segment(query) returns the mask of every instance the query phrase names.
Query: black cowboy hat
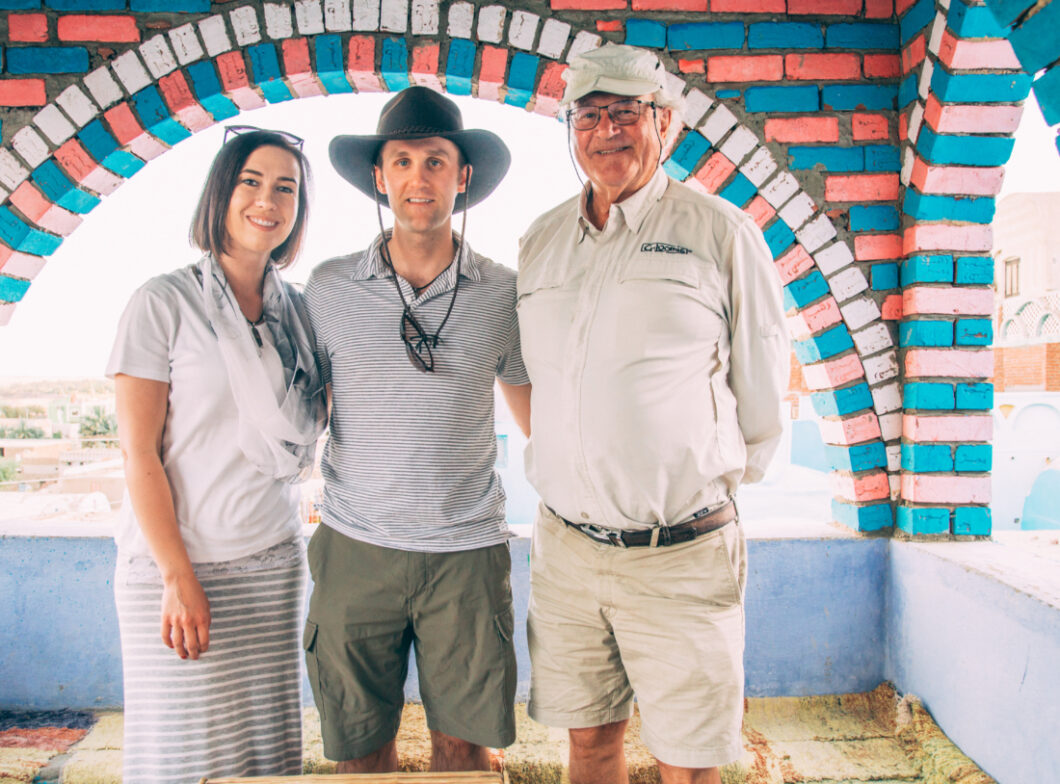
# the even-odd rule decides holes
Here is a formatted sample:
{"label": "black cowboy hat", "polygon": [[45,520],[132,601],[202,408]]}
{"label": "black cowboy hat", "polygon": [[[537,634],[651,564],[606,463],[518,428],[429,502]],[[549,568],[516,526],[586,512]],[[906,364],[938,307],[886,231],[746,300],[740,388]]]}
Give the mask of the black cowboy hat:
{"label": "black cowboy hat", "polygon": [[473,169],[466,205],[473,206],[491,193],[507,172],[511,159],[509,150],[499,136],[487,130],[464,129],[460,110],[453,101],[424,86],[412,86],[399,92],[383,107],[375,135],[345,135],[334,137],[329,146],[329,157],[337,172],[355,187],[371,198],[377,198],[381,204],[389,206],[387,195],[376,191],[373,169],[380,149],[385,142],[392,140],[440,137],[455,143]]}

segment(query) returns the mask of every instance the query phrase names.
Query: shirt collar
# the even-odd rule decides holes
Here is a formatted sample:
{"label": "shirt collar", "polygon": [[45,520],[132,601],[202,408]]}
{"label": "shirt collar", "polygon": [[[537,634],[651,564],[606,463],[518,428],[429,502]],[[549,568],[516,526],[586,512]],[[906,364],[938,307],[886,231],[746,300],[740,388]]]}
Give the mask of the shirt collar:
{"label": "shirt collar", "polygon": [[[651,209],[664,194],[668,185],[669,177],[660,165],[649,181],[641,188],[622,201],[613,205],[608,221],[617,220],[619,215],[633,233],[638,233]],[[602,233],[588,219],[586,205],[588,190],[584,190],[579,200],[579,222],[582,228],[579,242],[588,234],[596,236]]]}
{"label": "shirt collar", "polygon": [[[355,267],[352,276],[354,280],[367,280],[373,278],[382,278],[393,277],[394,271],[384,260],[381,249],[383,236],[378,234],[366,251],[362,253],[359,263]],[[478,282],[481,278],[481,266],[477,255],[472,249],[469,243],[464,242],[459,266],[461,276],[468,280]],[[455,270],[457,265],[452,264],[439,277],[436,283],[444,281],[445,285],[442,291],[452,287],[455,283]],[[453,235],[456,242],[460,243],[460,234],[454,231]],[[392,233],[391,230],[386,232],[388,240]]]}

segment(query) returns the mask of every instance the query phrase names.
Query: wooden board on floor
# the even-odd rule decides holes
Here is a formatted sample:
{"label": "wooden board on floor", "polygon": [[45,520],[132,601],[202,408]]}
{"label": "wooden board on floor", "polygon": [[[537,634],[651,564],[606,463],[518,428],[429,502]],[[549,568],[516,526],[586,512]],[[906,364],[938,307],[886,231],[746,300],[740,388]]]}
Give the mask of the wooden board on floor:
{"label": "wooden board on floor", "polygon": [[199,784],[503,784],[504,778],[501,773],[491,772],[460,772],[456,773],[434,772],[407,772],[403,773],[335,774],[316,774],[296,776],[239,778],[203,778]]}

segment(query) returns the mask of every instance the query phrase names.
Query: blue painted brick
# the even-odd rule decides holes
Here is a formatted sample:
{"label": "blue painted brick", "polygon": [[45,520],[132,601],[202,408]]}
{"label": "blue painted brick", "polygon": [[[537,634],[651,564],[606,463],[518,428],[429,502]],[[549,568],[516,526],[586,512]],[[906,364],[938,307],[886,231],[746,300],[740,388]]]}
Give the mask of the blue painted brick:
{"label": "blue painted brick", "polygon": [[840,84],[824,86],[821,91],[821,104],[823,108],[839,111],[864,109],[869,110],[886,110],[895,108],[895,104],[898,96],[898,88],[893,85],[869,85]]}
{"label": "blue painted brick", "polygon": [[173,120],[155,85],[150,85],[132,95],[133,106],[142,123],[146,130],[167,144],[172,146],[185,139],[190,137],[191,133],[181,124]]}
{"label": "blue painted brick", "polygon": [[873,404],[872,396],[867,383],[862,382],[852,386],[840,389],[811,393],[811,401],[815,410],[819,416],[841,416],[872,408]]}
{"label": "blue painted brick", "polygon": [[669,50],[742,49],[744,42],[744,24],[740,22],[698,22],[669,25],[667,32],[667,42]]}
{"label": "blue painted brick", "polygon": [[628,18],[625,23],[625,43],[634,46],[657,48],[664,48],[667,43],[667,29],[666,25],[652,20],[635,18]]}
{"label": "blue painted brick", "polygon": [[956,261],[956,271],[954,282],[961,284],[973,284],[988,285],[994,282],[994,260],[990,257],[958,257]]}
{"label": "blue painted brick", "polygon": [[903,407],[907,409],[922,410],[953,410],[955,406],[955,397],[954,386],[950,384],[933,382],[907,382],[903,387]]}
{"label": "blue painted brick", "polygon": [[130,9],[134,12],[166,12],[189,13],[200,13],[210,11],[211,0],[130,0]]}
{"label": "blue painted brick", "polygon": [[107,10],[125,10],[127,6],[127,0],[45,0],[45,5],[50,8],[61,11],[86,11],[90,10],[94,11]]}
{"label": "blue painted brick", "polygon": [[903,46],[920,32],[925,26],[931,22],[935,15],[935,0],[920,0],[900,19],[900,42]]}
{"label": "blue painted brick", "polygon": [[850,231],[892,231],[899,228],[899,215],[897,209],[891,206],[883,205],[874,205],[870,206],[854,205],[849,209],[850,225]]}
{"label": "blue painted brick", "polygon": [[943,534],[949,532],[950,518],[950,512],[949,508],[898,506],[896,518],[898,528],[914,535]]}
{"label": "blue painted brick", "polygon": [[19,302],[24,296],[30,285],[30,281],[17,279],[0,274],[0,301],[7,302]]}
{"label": "blue painted brick", "polygon": [[768,246],[775,259],[795,242],[795,236],[791,229],[781,220],[776,220],[773,224],[766,229],[763,233]]}
{"label": "blue painted brick", "polygon": [[898,92],[898,108],[901,109],[918,98],[918,71],[914,69],[914,72],[910,74],[900,82]]}
{"label": "blue painted brick", "polygon": [[733,99],[734,98],[739,98],[742,93],[741,90],[735,89],[726,89],[724,90],[720,90],[715,93],[716,97],[721,100]]}
{"label": "blue painted brick", "polygon": [[136,156],[121,149],[117,141],[104,127],[98,118],[86,125],[76,136],[91,156],[105,168],[126,178],[130,177],[144,167],[145,162]]}
{"label": "blue painted brick", "polygon": [[449,46],[446,68],[446,88],[448,92],[458,95],[471,95],[476,53],[476,47],[474,43],[465,39],[452,39]]}
{"label": "blue painted brick", "polygon": [[790,310],[794,308],[800,308],[815,301],[829,292],[828,285],[820,271],[815,268],[806,275],[784,286],[783,300],[785,309]]}
{"label": "blue painted brick", "polygon": [[992,462],[992,448],[989,444],[973,445],[964,444],[956,447],[954,459],[954,466],[957,471],[982,472],[990,471]]}
{"label": "blue painted brick", "polygon": [[839,470],[857,472],[878,468],[885,468],[887,464],[886,450],[882,441],[877,441],[848,447],[836,446],[826,446],[827,459],[834,470]]}
{"label": "blue painted brick", "polygon": [[282,79],[283,75],[279,63],[276,47],[271,44],[262,44],[248,47],[246,51],[249,56],[253,79],[259,86],[266,101],[270,103],[277,103],[293,99],[293,96]]}
{"label": "blue painted brick", "polygon": [[354,91],[345,75],[342,48],[342,40],[340,35],[329,34],[316,36],[314,46],[315,50],[317,75],[326,91],[330,94],[348,93]]}
{"label": "blue painted brick", "polygon": [[820,110],[820,100],[819,91],[816,86],[806,85],[802,86],[759,86],[747,88],[745,92],[745,105],[748,112],[814,112]]}
{"label": "blue painted brick", "polygon": [[920,220],[933,221],[947,220],[986,224],[991,223],[995,212],[995,200],[991,197],[964,197],[944,196],[933,194],[922,194],[906,189],[902,208],[904,213]]}
{"label": "blue painted brick", "polygon": [[892,506],[886,502],[862,506],[855,504],[846,503],[833,499],[831,503],[832,516],[835,521],[861,532],[877,531],[894,526]]}
{"label": "blue painted brick", "polygon": [[995,18],[1001,25],[1008,26],[1012,24],[1025,10],[1035,5],[1034,0],[988,0],[987,5]]}
{"label": "blue painted brick", "polygon": [[938,134],[925,124],[919,134],[917,142],[917,151],[920,156],[930,163],[957,165],[1000,166],[1009,161],[1015,139],[995,136],[955,136]]}
{"label": "blue painted brick", "polygon": [[395,92],[405,89],[411,84],[408,73],[408,45],[404,38],[385,38],[382,43],[380,74],[388,89]]}
{"label": "blue painted brick", "polygon": [[901,262],[900,273],[900,282],[903,287],[916,283],[953,282],[954,276],[954,260],[952,255],[945,254],[937,255],[916,255],[910,256]]}
{"label": "blue painted brick", "polygon": [[990,319],[958,319],[955,325],[955,345],[968,346],[966,345],[982,346],[991,345],[993,338],[992,323]]}
{"label": "blue painted brick", "polygon": [[540,61],[540,57],[522,52],[518,52],[513,55],[508,76],[508,88],[505,100],[506,104],[524,108],[532,98],[538,69]]}
{"label": "blue painted brick", "polygon": [[865,171],[886,171],[897,172],[901,169],[899,147],[891,145],[867,145],[862,148],[865,155]]}
{"label": "blue painted brick", "polygon": [[6,69],[9,74],[49,74],[82,73],[88,71],[89,61],[87,48],[79,46],[44,46],[12,47],[6,48]]}
{"label": "blue painted brick", "polygon": [[736,206],[741,207],[745,204],[754,196],[757,191],[757,187],[752,183],[741,173],[737,172],[731,183],[722,190],[718,195],[727,200]]}
{"label": "blue painted brick", "polygon": [[992,384],[979,382],[977,383],[960,383],[956,385],[956,409],[961,410],[989,410],[993,408],[994,396],[994,389]]}
{"label": "blue painted brick", "polygon": [[899,43],[899,27],[891,23],[842,23],[829,25],[826,30],[825,44],[827,48],[842,48],[859,50],[874,49],[897,50]]}
{"label": "blue painted brick", "polygon": [[910,320],[899,323],[899,346],[904,347],[948,347],[954,345],[954,327],[952,322],[941,320]]}
{"label": "blue painted brick", "polygon": [[946,25],[961,39],[980,38],[1004,38],[1008,33],[1007,27],[1000,26],[989,8],[985,6],[969,6],[960,1],[951,2]]}
{"label": "blue painted brick", "polygon": [[959,507],[954,510],[953,533],[959,535],[968,535],[989,536],[991,532],[991,511],[989,507],[968,507]]}
{"label": "blue painted brick", "polygon": [[209,60],[189,64],[186,69],[191,81],[191,87],[199,103],[218,121],[229,119],[239,114],[239,110],[232,101],[223,94],[223,89],[214,66]]}
{"label": "blue painted brick", "polygon": [[669,175],[682,181],[688,178],[695,169],[698,163],[711,147],[710,142],[697,131],[689,131],[673,151],[669,159],[665,162],[664,167]]}
{"label": "blue painted brick", "polygon": [[98,197],[80,189],[71,181],[52,159],[48,159],[32,172],[31,178],[49,200],[65,209],[78,214],[85,214],[95,208],[101,201]]}
{"label": "blue painted brick", "polygon": [[793,341],[793,348],[800,363],[805,364],[820,361],[839,354],[854,347],[853,341],[845,324],[839,324],[815,337],[800,341]]}
{"label": "blue painted brick", "polygon": [[24,10],[40,8],[41,4],[40,0],[0,0],[0,10]]}
{"label": "blue painted brick", "polygon": [[61,238],[30,227],[22,221],[7,207],[0,207],[0,239],[13,249],[36,255],[44,256],[52,255],[62,242]]}
{"label": "blue painted brick", "polygon": [[[1060,124],[1060,67],[1054,67],[1034,82],[1034,91],[1046,122],[1050,126]],[[1058,151],[1060,151],[1060,136],[1057,141]]]}
{"label": "blue painted brick", "polygon": [[936,64],[931,80],[931,87],[941,103],[1018,103],[1026,98],[1031,84],[1031,78],[1028,74],[1016,72],[1004,74],[950,74],[940,64]]}
{"label": "blue painted brick", "polygon": [[752,49],[765,48],[786,49],[821,49],[825,43],[820,25],[800,22],[763,22],[751,24],[748,29],[748,47]]}
{"label": "blue painted brick", "polygon": [[1009,34],[1008,38],[1024,70],[1030,73],[1035,73],[1048,65],[1056,59],[1060,48],[1060,4],[1054,0],[1042,8]]}
{"label": "blue painted brick", "polygon": [[871,268],[871,288],[875,291],[880,291],[894,289],[898,287],[899,279],[897,263],[889,262],[873,264]]}
{"label": "blue painted brick", "polygon": [[901,466],[903,470],[919,473],[930,472],[947,472],[953,470],[954,463],[952,455],[952,448],[948,445],[903,443],[901,447]]}
{"label": "blue painted brick", "polygon": [[826,171],[862,171],[864,167],[864,152],[862,147],[822,146],[792,146],[787,149],[791,159],[790,168],[794,170],[813,169],[819,166]]}

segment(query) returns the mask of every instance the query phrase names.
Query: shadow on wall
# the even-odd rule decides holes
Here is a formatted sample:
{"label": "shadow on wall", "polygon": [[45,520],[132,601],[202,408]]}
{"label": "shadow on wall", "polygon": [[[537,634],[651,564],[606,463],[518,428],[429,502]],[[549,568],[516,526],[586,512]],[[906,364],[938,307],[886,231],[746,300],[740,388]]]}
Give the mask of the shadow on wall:
{"label": "shadow on wall", "polygon": [[1060,529],[1060,472],[1053,470],[1045,470],[1035,480],[1030,493],[1024,503],[1021,518],[1021,529],[1027,530]]}

